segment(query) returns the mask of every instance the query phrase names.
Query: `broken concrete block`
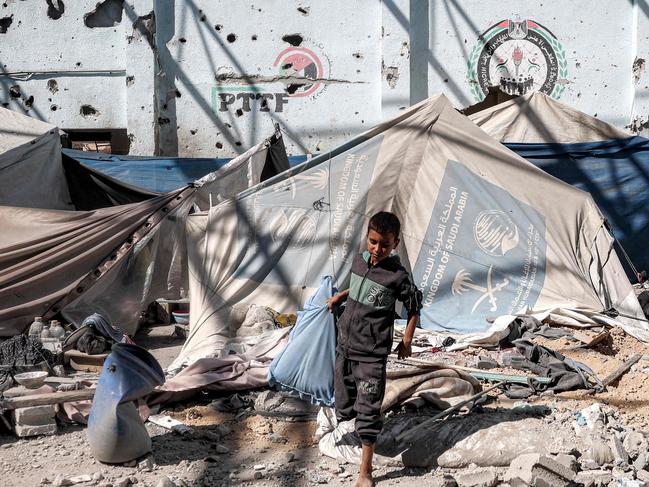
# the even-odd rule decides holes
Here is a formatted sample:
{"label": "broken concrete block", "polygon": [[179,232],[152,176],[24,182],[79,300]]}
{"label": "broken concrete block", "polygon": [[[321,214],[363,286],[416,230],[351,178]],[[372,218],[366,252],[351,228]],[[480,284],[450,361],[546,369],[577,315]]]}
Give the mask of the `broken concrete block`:
{"label": "broken concrete block", "polygon": [[14,428],[15,432],[18,437],[23,437],[43,435],[52,435],[56,434],[57,428],[56,422],[53,419],[51,424],[35,426],[31,425],[15,425]]}
{"label": "broken concrete block", "polygon": [[556,461],[568,468],[572,471],[576,473],[578,469],[578,463],[576,458],[572,455],[560,453],[553,457]]}
{"label": "broken concrete block", "polygon": [[642,452],[647,451],[648,446],[647,441],[642,433],[635,431],[630,431],[626,436],[623,443],[623,447],[630,457],[634,459]]}
{"label": "broken concrete block", "polygon": [[591,445],[590,454],[591,459],[596,462],[599,466],[607,464],[612,463],[614,459],[614,455],[610,447],[604,442],[600,440],[593,440]]}
{"label": "broken concrete block", "polygon": [[506,474],[504,480],[509,483],[512,487],[525,486],[543,486],[550,485],[558,487],[561,486],[566,486],[575,479],[575,472],[550,457],[532,453],[521,455],[512,462],[509,469]]}
{"label": "broken concrete block", "polygon": [[638,470],[636,473],[636,478],[641,481],[648,483],[649,483],[649,472],[645,470]]}
{"label": "broken concrete block", "polygon": [[646,468],[649,464],[649,455],[645,452],[641,452],[633,463],[633,467],[637,470],[645,470]]}
{"label": "broken concrete block", "polygon": [[496,485],[498,481],[497,472],[492,468],[488,468],[484,469],[476,469],[469,471],[460,473],[455,476],[455,481],[459,487],[492,487]]}
{"label": "broken concrete block", "polygon": [[612,482],[613,478],[610,472],[606,470],[591,470],[589,471],[583,471],[578,473],[576,477],[576,481],[578,484],[582,484],[586,487],[603,487],[608,486],[609,483]]}
{"label": "broken concrete block", "polygon": [[627,464],[629,462],[629,458],[628,454],[624,448],[622,441],[618,435],[614,435],[610,438],[609,445],[611,450],[614,456],[615,461]]}
{"label": "broken concrete block", "polygon": [[13,410],[13,418],[16,424],[27,425],[46,425],[51,423],[56,413],[55,409],[53,405],[44,405],[38,406],[20,408]]}

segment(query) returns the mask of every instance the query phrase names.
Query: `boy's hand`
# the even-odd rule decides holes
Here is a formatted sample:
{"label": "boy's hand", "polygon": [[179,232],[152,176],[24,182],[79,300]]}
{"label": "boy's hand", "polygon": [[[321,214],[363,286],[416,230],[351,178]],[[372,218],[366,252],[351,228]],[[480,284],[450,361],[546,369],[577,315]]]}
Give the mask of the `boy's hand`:
{"label": "boy's hand", "polygon": [[327,299],[326,303],[330,311],[333,311],[334,306],[340,301],[340,294],[336,294],[331,297],[332,298]]}
{"label": "boy's hand", "polygon": [[403,339],[397,346],[394,352],[396,352],[398,356],[398,359],[404,359],[410,357],[412,354],[411,341]]}

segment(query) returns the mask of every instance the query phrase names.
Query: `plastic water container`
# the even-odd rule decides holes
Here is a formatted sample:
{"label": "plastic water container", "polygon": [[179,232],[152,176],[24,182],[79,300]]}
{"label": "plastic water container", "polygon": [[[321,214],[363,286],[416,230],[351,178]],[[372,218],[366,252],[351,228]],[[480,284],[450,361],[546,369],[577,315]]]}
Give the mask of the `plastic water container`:
{"label": "plastic water container", "polygon": [[31,324],[29,328],[28,335],[31,336],[35,336],[40,338],[44,325],[42,317],[39,316],[35,317],[34,316],[34,320]]}

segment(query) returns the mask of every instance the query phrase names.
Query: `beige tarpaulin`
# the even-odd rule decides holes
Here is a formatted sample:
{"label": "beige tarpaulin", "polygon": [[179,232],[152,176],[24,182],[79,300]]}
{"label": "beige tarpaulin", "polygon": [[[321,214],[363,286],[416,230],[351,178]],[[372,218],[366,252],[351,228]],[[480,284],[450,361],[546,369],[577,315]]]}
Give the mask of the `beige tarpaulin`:
{"label": "beige tarpaulin", "polygon": [[74,209],[71,203],[61,161],[61,148],[59,131],[55,126],[0,107],[0,205],[54,209]]}
{"label": "beige tarpaulin", "polygon": [[518,97],[470,115],[469,119],[484,130],[487,134],[503,143],[525,142],[530,143],[566,143],[589,142],[627,138],[631,135],[605,122],[559,102],[540,92],[534,92],[524,96]]}
{"label": "beige tarpaulin", "polygon": [[269,138],[254,146],[250,150],[230,161],[224,166],[194,183],[197,188],[193,195],[167,216],[141,240],[137,242],[121,262],[104,275],[101,281],[65,307],[62,312],[65,318],[76,323],[81,323],[83,319],[93,313],[100,313],[112,323],[117,325],[126,333],[133,334],[137,331],[141,313],[157,298],[179,299],[181,287],[188,288],[187,277],[187,256],[185,230],[185,221],[193,204],[209,210],[210,194],[214,205],[225,197],[230,197],[260,182],[269,149],[277,140]]}
{"label": "beige tarpaulin", "polygon": [[[0,320],[0,336],[13,336],[26,328],[35,316],[42,315],[49,311],[57,312],[61,309],[53,309],[57,302],[75,291],[81,293],[86,289],[79,289],[80,282],[96,269],[98,265],[118,249],[134,232],[147,224],[147,220],[181,196],[185,189],[139,203],[84,212],[8,207],[0,207]],[[121,306],[118,301],[113,306]]]}
{"label": "beige tarpaulin", "polygon": [[631,285],[625,277],[600,213],[589,195],[546,174],[489,137],[440,95],[424,101],[329,154],[323,155],[211,209],[208,213],[188,217],[191,308],[190,336],[175,365],[195,359],[217,349],[232,336],[246,306],[253,304],[270,306],[280,312],[295,312],[317,287],[322,275],[332,275],[337,286],[344,289],[352,257],[364,244],[367,218],[378,210],[394,211],[403,223],[402,240],[397,252],[425,295],[421,321],[423,328],[467,333],[487,330],[489,318],[528,309],[570,308],[601,312],[612,307],[631,318],[619,319],[629,328],[647,329]]}

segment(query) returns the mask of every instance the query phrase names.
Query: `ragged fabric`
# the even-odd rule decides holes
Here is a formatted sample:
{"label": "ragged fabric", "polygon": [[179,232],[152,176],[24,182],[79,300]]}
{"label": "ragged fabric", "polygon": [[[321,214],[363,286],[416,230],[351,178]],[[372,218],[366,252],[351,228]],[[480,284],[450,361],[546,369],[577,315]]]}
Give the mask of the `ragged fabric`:
{"label": "ragged fabric", "polygon": [[[464,372],[452,369],[427,367],[392,370],[388,370],[384,397],[381,408],[383,413],[396,405],[401,404],[418,407],[428,403],[443,410],[467,399],[479,391],[481,387],[478,381]],[[335,412],[323,407],[318,415],[318,426],[319,448],[321,453],[332,458],[358,464],[361,458],[361,439],[355,430],[353,421],[337,422]],[[375,464],[400,464],[402,460],[399,452],[405,450],[391,441],[396,435],[388,420],[385,427],[378,437],[376,449]]]}
{"label": "ragged fabric", "polygon": [[534,343],[526,339],[517,339],[512,342],[525,358],[525,360],[517,361],[515,368],[529,371],[536,375],[551,378],[551,383],[542,385],[533,379],[529,380],[527,385],[513,384],[509,385],[506,392],[507,396],[513,398],[524,398],[545,390],[551,390],[555,392],[560,392],[578,389],[593,389],[600,392],[603,386],[596,374],[586,365],[566,357],[560,353]]}
{"label": "ragged fabric", "polygon": [[206,390],[223,392],[228,391],[239,391],[268,386],[268,369],[273,359],[286,346],[288,330],[279,329],[265,335],[258,343],[244,354],[227,356],[219,358],[204,358],[198,360],[156,389],[147,399],[147,404],[151,405],[182,400],[192,396],[199,390]]}

